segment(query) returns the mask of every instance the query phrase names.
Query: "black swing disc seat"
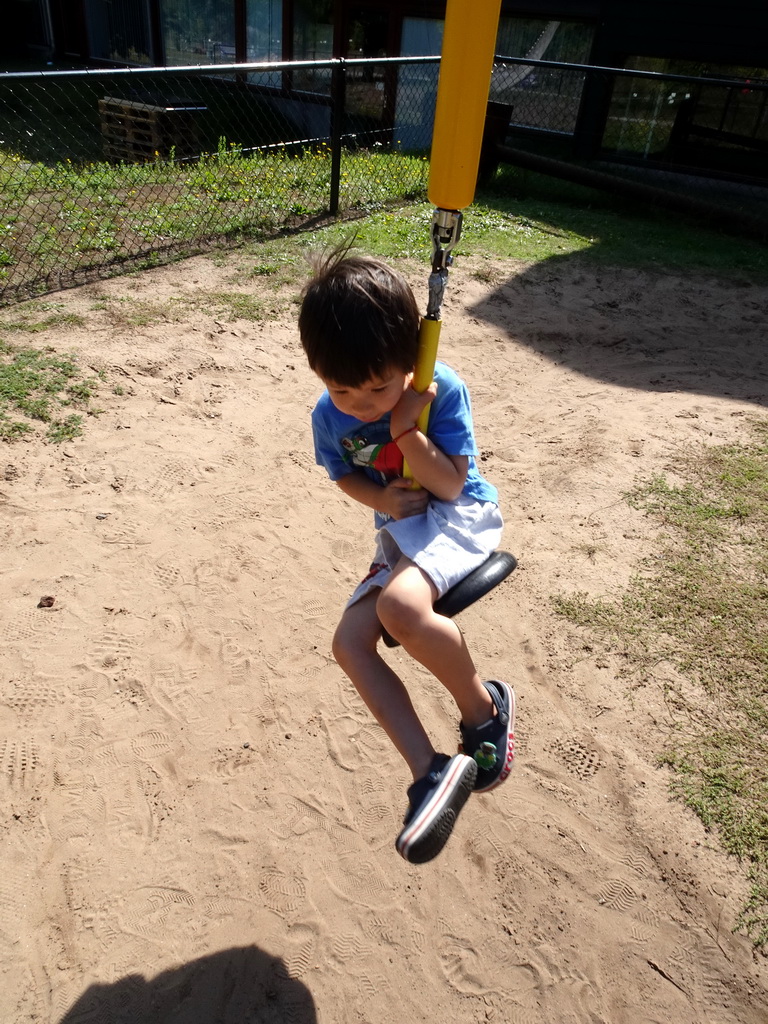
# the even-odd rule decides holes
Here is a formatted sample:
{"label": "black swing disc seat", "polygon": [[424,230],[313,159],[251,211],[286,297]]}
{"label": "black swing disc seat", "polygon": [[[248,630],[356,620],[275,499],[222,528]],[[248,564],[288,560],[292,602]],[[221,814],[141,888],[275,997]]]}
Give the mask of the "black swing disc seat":
{"label": "black swing disc seat", "polygon": [[[454,616],[487,594],[509,576],[517,565],[517,560],[511,553],[496,550],[487,560],[461,580],[436,601],[434,607],[435,611],[449,618]],[[389,648],[400,646],[398,642],[383,629],[381,638]]]}

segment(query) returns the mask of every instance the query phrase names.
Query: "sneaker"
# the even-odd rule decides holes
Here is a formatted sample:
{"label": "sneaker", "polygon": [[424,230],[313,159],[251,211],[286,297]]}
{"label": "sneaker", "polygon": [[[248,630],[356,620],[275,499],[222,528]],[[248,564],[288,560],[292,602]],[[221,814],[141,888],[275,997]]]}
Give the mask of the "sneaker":
{"label": "sneaker", "polygon": [[474,786],[474,792],[487,792],[499,785],[508,777],[514,762],[515,750],[514,724],[515,720],[515,693],[508,684],[495,680],[482,683],[494,702],[497,715],[478,727],[472,728],[460,724],[461,742],[458,750],[473,757],[478,767],[477,777]]}
{"label": "sneaker", "polygon": [[408,789],[409,807],[404,820],[404,827],[396,841],[396,850],[408,861],[414,863],[424,863],[437,856],[449,838],[456,820],[461,809],[473,790],[477,773],[477,766],[473,759],[463,754],[458,754],[451,757],[445,754],[436,754],[427,775],[413,783]]}

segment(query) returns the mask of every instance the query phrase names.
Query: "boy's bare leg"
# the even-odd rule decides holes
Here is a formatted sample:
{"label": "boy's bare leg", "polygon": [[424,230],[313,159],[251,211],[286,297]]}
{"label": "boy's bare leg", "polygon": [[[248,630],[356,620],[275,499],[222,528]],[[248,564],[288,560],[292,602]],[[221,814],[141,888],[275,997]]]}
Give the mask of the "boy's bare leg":
{"label": "boy's bare leg", "polygon": [[412,657],[430,671],[450,692],[457,704],[463,724],[472,727],[480,725],[493,716],[493,703],[478,674],[458,626],[451,619],[434,612],[433,605],[437,592],[429,578],[410,560],[403,557],[395,568],[391,577],[379,595],[376,612],[378,618],[386,629]]}
{"label": "boy's bare leg", "polygon": [[404,684],[378,653],[377,644],[381,636],[381,627],[376,608],[379,591],[373,591],[345,611],[335,633],[333,644],[333,653],[338,663],[352,681],[363,700],[411,769],[414,780],[421,778],[429,772],[432,760],[436,752],[416,713]]}

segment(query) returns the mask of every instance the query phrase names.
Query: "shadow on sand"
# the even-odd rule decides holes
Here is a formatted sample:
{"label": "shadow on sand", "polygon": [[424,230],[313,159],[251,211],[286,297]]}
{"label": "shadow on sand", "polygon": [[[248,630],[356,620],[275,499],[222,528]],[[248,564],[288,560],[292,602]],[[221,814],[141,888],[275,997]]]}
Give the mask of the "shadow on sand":
{"label": "shadow on sand", "polygon": [[300,982],[290,977],[282,960],[266,953],[254,945],[229,949],[181,965],[150,978],[137,974],[128,975],[111,984],[95,984],[89,987],[61,1019],[59,1024],[90,1024],[97,1021],[112,1024],[316,1024],[317,1019],[314,1001],[308,989]]}
{"label": "shadow on sand", "polygon": [[548,360],[596,381],[653,392],[689,392],[768,405],[768,287],[738,276],[728,279],[706,274],[606,267],[586,253],[550,258],[499,284],[467,312],[498,329],[502,335],[526,345]]}

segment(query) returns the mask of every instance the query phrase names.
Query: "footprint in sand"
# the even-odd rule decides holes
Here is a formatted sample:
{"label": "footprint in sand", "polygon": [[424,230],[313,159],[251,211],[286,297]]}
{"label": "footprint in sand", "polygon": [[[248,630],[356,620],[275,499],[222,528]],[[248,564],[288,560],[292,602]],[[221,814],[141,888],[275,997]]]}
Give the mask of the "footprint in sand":
{"label": "footprint in sand", "polygon": [[258,888],[265,905],[280,915],[296,912],[305,903],[307,894],[305,880],[297,874],[290,874],[274,868],[264,873],[259,881]]}
{"label": "footprint in sand", "polygon": [[[535,1003],[540,987],[540,979],[533,964],[508,961],[497,963],[497,976],[490,976],[487,958],[483,955],[481,942],[477,948],[470,941],[446,932],[440,939],[439,956],[441,970],[447,982],[455,989],[465,995],[481,996],[503,995],[505,1000],[513,1000],[517,1004]],[[509,1016],[509,1020],[520,1019]]]}
{"label": "footprint in sand", "polygon": [[335,716],[331,722],[327,722],[324,715],[322,721],[327,739],[327,747],[331,758],[339,767],[351,772],[381,764],[387,753],[387,748],[382,730],[368,720],[362,723],[356,718],[349,715]]}
{"label": "footprint in sand", "polygon": [[321,861],[318,866],[323,872],[329,885],[340,896],[355,903],[372,908],[378,908],[390,903],[398,895],[394,885],[390,884],[374,860],[363,856],[359,850]]}
{"label": "footprint in sand", "polygon": [[629,912],[639,899],[638,894],[626,880],[619,878],[609,879],[598,892],[597,897],[599,903],[622,913]]}
{"label": "footprint in sand", "polygon": [[279,954],[283,960],[279,972],[286,978],[299,978],[306,974],[312,967],[316,959],[318,940],[318,933],[315,927],[304,924],[297,924],[290,927],[284,942],[280,943]]}
{"label": "footprint in sand", "polygon": [[23,722],[38,717],[44,710],[72,700],[72,695],[66,686],[63,678],[56,679],[34,676],[30,678],[15,679],[11,680],[11,689],[3,698],[2,703],[13,710]]}
{"label": "footprint in sand", "polygon": [[561,738],[553,741],[548,748],[564,764],[567,769],[584,781],[591,779],[602,767],[602,763],[597,754],[576,740],[568,738]]}
{"label": "footprint in sand", "polygon": [[28,738],[8,738],[0,739],[0,778],[10,785],[11,790],[17,793],[29,792],[41,778],[41,759],[37,740],[32,737]]}
{"label": "footprint in sand", "polygon": [[25,611],[13,617],[5,623],[0,633],[0,637],[9,644],[13,645],[18,643],[33,644],[41,640],[48,640],[57,631],[61,623],[61,616],[48,609]]}

